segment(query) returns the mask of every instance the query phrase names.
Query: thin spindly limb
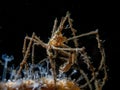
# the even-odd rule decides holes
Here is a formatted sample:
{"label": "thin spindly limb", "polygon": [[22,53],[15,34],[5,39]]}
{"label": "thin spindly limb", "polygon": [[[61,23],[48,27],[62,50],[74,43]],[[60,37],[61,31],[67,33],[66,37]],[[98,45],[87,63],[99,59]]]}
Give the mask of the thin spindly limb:
{"label": "thin spindly limb", "polygon": [[35,46],[38,46],[40,44],[38,43],[33,43],[32,48],[32,53],[31,57],[32,61],[32,65],[34,65],[34,60],[35,62],[34,57],[35,53],[34,55],[35,50]]}
{"label": "thin spindly limb", "polygon": [[74,40],[74,39],[86,36],[92,35],[96,35],[98,32],[98,30],[94,31],[92,31],[87,33],[81,34],[77,36],[72,37],[67,39],[66,42],[71,41],[69,40]]}
{"label": "thin spindly limb", "polygon": [[57,19],[57,17],[54,21],[54,23],[52,33],[51,37],[53,37],[55,32],[57,29],[57,21],[58,23]]}
{"label": "thin spindly limb", "polygon": [[90,89],[90,90],[94,90],[92,88],[92,86],[89,79],[88,78],[88,77],[82,69],[80,69],[80,73],[82,74],[86,81]]}
{"label": "thin spindly limb", "polygon": [[56,83],[57,79],[56,68],[54,56],[55,58],[56,56],[55,57],[51,51],[52,50],[51,47],[48,47],[47,50],[48,57],[50,61],[52,72],[54,80],[54,84],[55,86],[54,90],[56,90]]}
{"label": "thin spindly limb", "polygon": [[24,57],[26,50],[26,43],[27,37],[26,39],[27,35],[24,40],[22,52],[23,53],[23,57]]}
{"label": "thin spindly limb", "polygon": [[[72,32],[73,37],[77,36],[76,35],[77,29],[76,31],[73,27],[72,21],[73,21],[70,17],[70,13],[68,16],[68,22],[70,26],[70,28]],[[77,38],[73,39],[73,41],[74,43],[76,48],[78,48],[79,45],[78,44]]]}
{"label": "thin spindly limb", "polygon": [[20,62],[20,67],[17,73],[18,77],[19,75],[20,74],[23,67],[26,63],[27,60],[29,56],[28,56],[30,52],[30,49],[32,45],[33,40],[32,39],[34,38],[35,34],[34,32],[32,35],[32,38],[29,43],[27,49],[25,53],[25,55],[21,63]]}

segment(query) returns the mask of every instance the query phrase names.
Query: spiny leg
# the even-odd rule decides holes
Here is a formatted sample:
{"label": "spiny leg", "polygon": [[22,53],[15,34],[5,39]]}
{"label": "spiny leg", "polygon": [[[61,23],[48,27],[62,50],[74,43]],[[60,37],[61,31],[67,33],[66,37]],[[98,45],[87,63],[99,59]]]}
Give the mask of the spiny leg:
{"label": "spiny leg", "polygon": [[68,53],[70,54],[67,54],[68,58],[67,64],[66,62],[65,65],[62,67],[60,67],[60,71],[63,72],[67,72],[75,62],[76,58],[76,52],[80,51],[81,53],[83,51],[84,47],[82,48],[63,48],[55,47],[51,47],[56,50],[62,51],[66,52],[65,51],[70,51],[66,53]]}
{"label": "spiny leg", "polygon": [[[77,29],[76,31],[73,27],[72,21],[73,21],[70,17],[70,13],[68,16],[68,22],[70,26],[70,28],[72,32],[73,37],[77,36],[76,35]],[[73,39],[73,41],[76,49],[77,48],[78,48],[79,45],[78,42],[77,38]],[[74,57],[75,60],[74,60],[74,64],[75,62],[77,65],[77,61],[76,62],[75,59],[76,61],[78,56],[78,53],[76,52],[74,52],[75,56],[74,54],[75,57]]]}
{"label": "spiny leg", "polygon": [[[27,40],[30,41],[30,38],[29,40],[28,36],[27,34],[24,40],[22,52],[23,53],[23,57],[24,57],[27,49],[26,50],[27,46]],[[28,67],[28,64],[26,62],[25,64],[25,68],[27,71]],[[28,54],[28,56],[29,56],[29,55]]]}
{"label": "spiny leg", "polygon": [[[96,75],[95,77],[95,70],[94,66],[93,66],[91,61],[90,60],[88,54],[87,56],[87,52],[85,52],[85,49],[81,52],[80,53],[84,60],[84,62],[87,66],[87,70],[88,68],[91,72],[92,77],[91,78],[95,79]],[[83,85],[79,87],[83,88],[83,87],[85,84],[88,85],[90,89],[91,90],[92,90],[91,81],[87,76],[84,71],[84,70],[81,69],[79,65],[79,70],[80,72],[83,76],[86,81],[87,82]]]}
{"label": "spiny leg", "polygon": [[[73,21],[70,17],[70,13],[68,13],[68,22],[70,26],[70,28],[72,32],[73,37],[77,36],[76,35],[77,29],[76,31],[73,27],[72,21]],[[75,45],[76,49],[78,46],[78,44],[77,39],[76,37],[73,41]]]}
{"label": "spiny leg", "polygon": [[81,68],[80,70],[79,70],[81,74],[82,74],[86,81],[88,86],[89,86],[90,90],[94,90],[92,88],[92,86],[89,79],[85,73]]}
{"label": "spiny leg", "polygon": [[[17,76],[20,74],[23,67],[25,65],[28,58],[29,57],[30,49],[32,45],[33,39],[35,35],[35,32],[34,34],[33,32],[32,37],[29,43],[26,51],[23,59],[21,63],[20,62],[20,67],[17,73]],[[17,77],[16,78],[17,80]]]}
{"label": "spiny leg", "polygon": [[[98,87],[102,88],[103,87],[107,79],[107,72],[105,62],[106,55],[105,57],[105,51],[102,45],[102,40],[100,40],[98,32],[96,35],[96,39],[98,43],[98,47],[100,51],[101,57],[100,64],[98,68],[98,74],[100,70],[103,70],[104,74],[104,76],[102,80],[100,81],[98,78],[97,85],[96,87],[100,86]],[[95,83],[95,85],[96,85],[96,84]]]}
{"label": "spiny leg", "polygon": [[[106,70],[106,65],[105,65],[105,51],[104,51],[104,48],[102,47],[102,40],[100,40],[100,38],[99,38],[98,30],[96,30],[95,32],[92,32],[88,34],[92,34],[92,33],[96,35],[96,40],[97,40],[98,48],[99,49],[101,56],[100,65],[98,66],[98,68],[96,68],[97,71],[94,70],[95,69],[95,67],[92,65],[91,62],[88,63],[87,61],[86,64],[89,64],[91,72],[92,71],[92,75],[93,77],[90,80],[91,83],[94,80],[95,81],[95,88],[98,89],[102,88],[105,83],[105,81],[107,80],[107,70]],[[99,71],[101,71],[102,70],[104,72],[104,76],[102,80],[96,78],[99,75]],[[87,55],[85,54],[85,52],[83,54],[84,57],[87,57]],[[88,85],[87,83],[81,86],[82,87],[84,86],[85,87],[86,85]],[[87,35],[87,34],[86,35]],[[88,59],[88,58],[87,58]],[[88,60],[87,60],[88,61]],[[90,61],[90,60],[89,61]]]}
{"label": "spiny leg", "polygon": [[24,40],[22,52],[23,53],[23,57],[24,57],[26,50],[26,43],[28,39],[26,38],[29,36],[26,36]]}
{"label": "spiny leg", "polygon": [[[94,79],[95,83],[95,86],[98,90],[98,88],[102,88],[105,83],[105,82],[107,79],[107,72],[105,62],[105,53],[104,49],[101,44],[102,44],[102,42],[99,37],[98,30],[94,31],[88,33],[82,34],[78,36],[73,37],[68,39],[69,40],[67,41],[72,40],[75,38],[79,38],[85,36],[92,35],[96,35],[96,39],[98,43],[98,48],[100,51],[100,53],[102,57],[100,61],[100,66],[99,64],[98,69],[97,67],[96,70],[99,70],[97,71],[95,71],[95,69],[95,68],[91,63],[88,57],[88,56],[84,50],[83,51],[82,53],[81,51],[81,55],[83,55],[86,61],[87,66],[88,66],[92,73],[91,75],[92,75],[91,79],[89,80],[90,84]],[[103,70],[104,74],[104,76],[102,80],[97,79],[96,77],[97,77],[99,72],[100,71]],[[88,83],[83,84],[85,85],[79,86],[82,88],[86,87],[87,84],[90,88],[90,86],[88,82],[87,78],[86,78],[87,82]],[[82,74],[84,75],[86,74]],[[87,76],[83,77],[85,78],[85,77]]]}
{"label": "spiny leg", "polygon": [[49,44],[44,43],[39,37],[35,36],[35,42],[39,44],[38,45],[42,46],[43,48],[47,49],[48,45]]}
{"label": "spiny leg", "polygon": [[33,43],[32,48],[32,53],[31,57],[32,61],[32,65],[34,65],[34,60],[35,62],[34,58],[35,53],[34,55],[35,52],[35,46],[38,46],[40,44],[38,43]]}
{"label": "spiny leg", "polygon": [[69,71],[69,70],[74,63],[75,57],[75,53],[73,52],[71,52],[68,58],[67,63],[64,63],[66,64],[62,67],[60,67],[60,71],[62,72],[66,72]]}
{"label": "spiny leg", "polygon": [[[56,24],[57,24],[57,19],[55,20],[55,23],[53,28],[53,31],[55,31],[55,32],[53,32],[53,34],[52,34],[53,37],[54,35],[59,34],[62,32],[63,29],[64,29],[64,25],[68,17],[68,13],[66,13],[66,16],[62,18],[60,24],[59,24],[58,28],[56,27]],[[55,31],[55,29],[57,30]],[[55,28],[54,28],[55,27]]]}
{"label": "spiny leg", "polygon": [[55,86],[54,90],[56,90],[56,83],[57,79],[56,81],[57,76],[56,71],[55,59],[56,55],[55,57],[54,54],[53,54],[51,46],[48,46],[47,50],[48,58],[49,58],[51,67],[54,80],[54,84]]}
{"label": "spiny leg", "polygon": [[38,43],[36,44],[39,45],[46,49],[48,55],[49,61],[50,59],[50,64],[52,69],[54,81],[55,89],[56,90],[56,76],[57,78],[56,73],[55,66],[55,62],[53,57],[54,57],[52,53],[53,52],[49,50],[51,50],[50,47],[49,43],[47,44],[45,43],[36,36],[34,38],[34,42]]}
{"label": "spiny leg", "polygon": [[51,38],[54,36],[55,32],[57,29],[57,21],[58,23],[57,19],[57,17],[54,21],[54,23],[52,33]]}
{"label": "spiny leg", "polygon": [[[94,31],[93,31],[86,33],[82,34],[69,38],[66,40],[67,41],[73,40],[78,38],[91,35],[95,35],[98,34],[98,30]],[[65,41],[64,41],[64,42],[65,42]]]}
{"label": "spiny leg", "polygon": [[64,25],[67,19],[68,19],[69,13],[70,12],[67,12],[65,17],[62,18],[60,24],[58,28],[58,32],[60,32],[64,29]]}

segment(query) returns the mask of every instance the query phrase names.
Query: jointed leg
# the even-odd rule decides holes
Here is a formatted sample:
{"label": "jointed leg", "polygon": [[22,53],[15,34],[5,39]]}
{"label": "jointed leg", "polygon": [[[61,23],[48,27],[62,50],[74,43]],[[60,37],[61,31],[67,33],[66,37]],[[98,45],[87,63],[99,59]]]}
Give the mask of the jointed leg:
{"label": "jointed leg", "polygon": [[[76,31],[77,32],[73,27],[72,23],[72,19],[70,17],[70,13],[68,16],[68,22],[70,26],[70,28],[72,32],[73,37],[77,36],[76,35]],[[73,41],[74,42],[76,49],[78,46],[78,44],[77,39],[76,37]]]}
{"label": "jointed leg", "polygon": [[[34,36],[35,36],[35,32],[34,34],[33,32],[32,37],[29,43],[26,51],[23,59],[21,63],[20,62],[20,67],[17,73],[18,76],[20,74],[23,67],[25,65],[28,58],[29,57],[30,49],[32,45]],[[17,80],[17,77],[16,78]]]}
{"label": "jointed leg", "polygon": [[74,63],[75,59],[75,53],[73,51],[69,56],[67,63],[64,63],[66,64],[62,67],[60,67],[60,71],[62,72],[66,72],[69,71],[69,70]]}
{"label": "jointed leg", "polygon": [[32,48],[32,56],[31,57],[32,61],[32,65],[34,65],[34,58],[35,46],[36,46],[40,45],[37,43],[33,43]]}
{"label": "jointed leg", "polygon": [[52,51],[51,52],[52,48],[49,46],[47,49],[48,59],[49,57],[51,67],[54,80],[55,89],[53,90],[56,90],[56,80],[57,76],[56,71],[55,59],[56,55],[55,57]]}
{"label": "jointed leg", "polygon": [[80,34],[80,35],[69,38],[65,41],[68,41],[72,40],[82,37],[92,35],[97,35],[98,34],[98,30],[94,31],[92,31],[88,33]]}
{"label": "jointed leg", "polygon": [[24,57],[26,50],[26,44],[27,38],[26,37],[28,37],[27,35],[25,38],[24,40],[22,52],[23,53],[23,57]]}
{"label": "jointed leg", "polygon": [[57,17],[54,22],[54,24],[52,32],[51,38],[54,36],[55,32],[57,29]]}

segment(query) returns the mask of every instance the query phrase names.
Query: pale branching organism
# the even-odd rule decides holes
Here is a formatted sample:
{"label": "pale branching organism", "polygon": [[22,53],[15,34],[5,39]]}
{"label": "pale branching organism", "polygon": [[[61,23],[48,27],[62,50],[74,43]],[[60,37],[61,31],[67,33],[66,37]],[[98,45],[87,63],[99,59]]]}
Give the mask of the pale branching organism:
{"label": "pale branching organism", "polygon": [[11,54],[11,56],[6,55],[8,54],[4,54],[3,53],[2,58],[5,62],[4,67],[2,79],[2,81],[6,80],[6,76],[7,70],[8,62],[12,61],[14,58]]}

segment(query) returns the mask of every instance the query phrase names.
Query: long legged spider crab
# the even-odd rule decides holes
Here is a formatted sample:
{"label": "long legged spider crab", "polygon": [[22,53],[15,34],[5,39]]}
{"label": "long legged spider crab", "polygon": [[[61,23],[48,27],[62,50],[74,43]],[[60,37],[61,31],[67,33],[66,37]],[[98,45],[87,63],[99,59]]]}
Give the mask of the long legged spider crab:
{"label": "long legged spider crab", "polygon": [[[76,29],[73,28],[72,19],[70,18],[70,14],[71,13],[67,12],[65,17],[62,18],[60,24],[58,25],[57,21],[59,20],[55,19],[54,23],[51,37],[48,42],[48,43],[43,42],[34,32],[31,37],[27,36],[25,37],[23,47],[23,59],[21,63],[20,62],[20,67],[15,78],[17,81],[19,74],[20,76],[21,72],[25,65],[27,65],[27,60],[31,52],[32,60],[32,64],[34,67],[34,58],[35,46],[42,46],[46,51],[48,59],[50,63],[50,68],[52,71],[52,73],[53,79],[51,84],[50,82],[47,88],[40,89],[41,90],[85,90],[86,86],[87,88],[88,86],[89,90],[102,90],[102,88],[104,85],[107,79],[107,74],[105,60],[105,52],[103,47],[102,46],[102,40],[100,40],[98,32],[98,30],[93,31],[86,33],[78,35],[76,35]],[[91,35],[95,36],[97,43],[97,47],[101,56],[99,63],[99,64],[97,67],[92,64],[91,60],[86,51],[86,49],[83,45],[83,47],[79,47],[78,39],[82,37],[89,36]],[[71,67],[73,71],[70,76],[78,71],[80,76],[74,81],[73,82],[69,80],[68,82],[66,79],[67,86],[64,86],[63,84],[64,80],[59,81],[58,79],[57,72],[58,72],[61,74],[69,72],[71,69]],[[84,63],[87,67],[88,75],[87,75],[83,68],[80,66],[78,62],[79,62],[78,57],[82,57]],[[70,32],[72,32],[72,36],[68,37],[64,35],[63,34],[64,31],[68,31],[71,30]],[[73,41],[73,46],[68,45],[69,41]],[[47,84],[48,80],[43,78],[44,79],[43,82]],[[77,83],[79,82],[83,82],[78,87]],[[52,88],[50,87],[52,83],[54,85]],[[58,64],[58,62],[62,62],[62,64]],[[57,85],[59,84],[62,84],[62,86]],[[32,81],[27,82],[30,83],[32,83]],[[38,86],[40,85],[36,84],[34,85]],[[64,87],[66,88],[60,88],[62,87]],[[70,88],[67,88],[65,87],[69,87]],[[67,25],[65,24],[68,23]],[[75,65],[75,69],[74,67]],[[87,76],[89,75],[91,76]],[[33,88],[32,90],[34,90]],[[103,76],[100,76],[101,75]]]}

